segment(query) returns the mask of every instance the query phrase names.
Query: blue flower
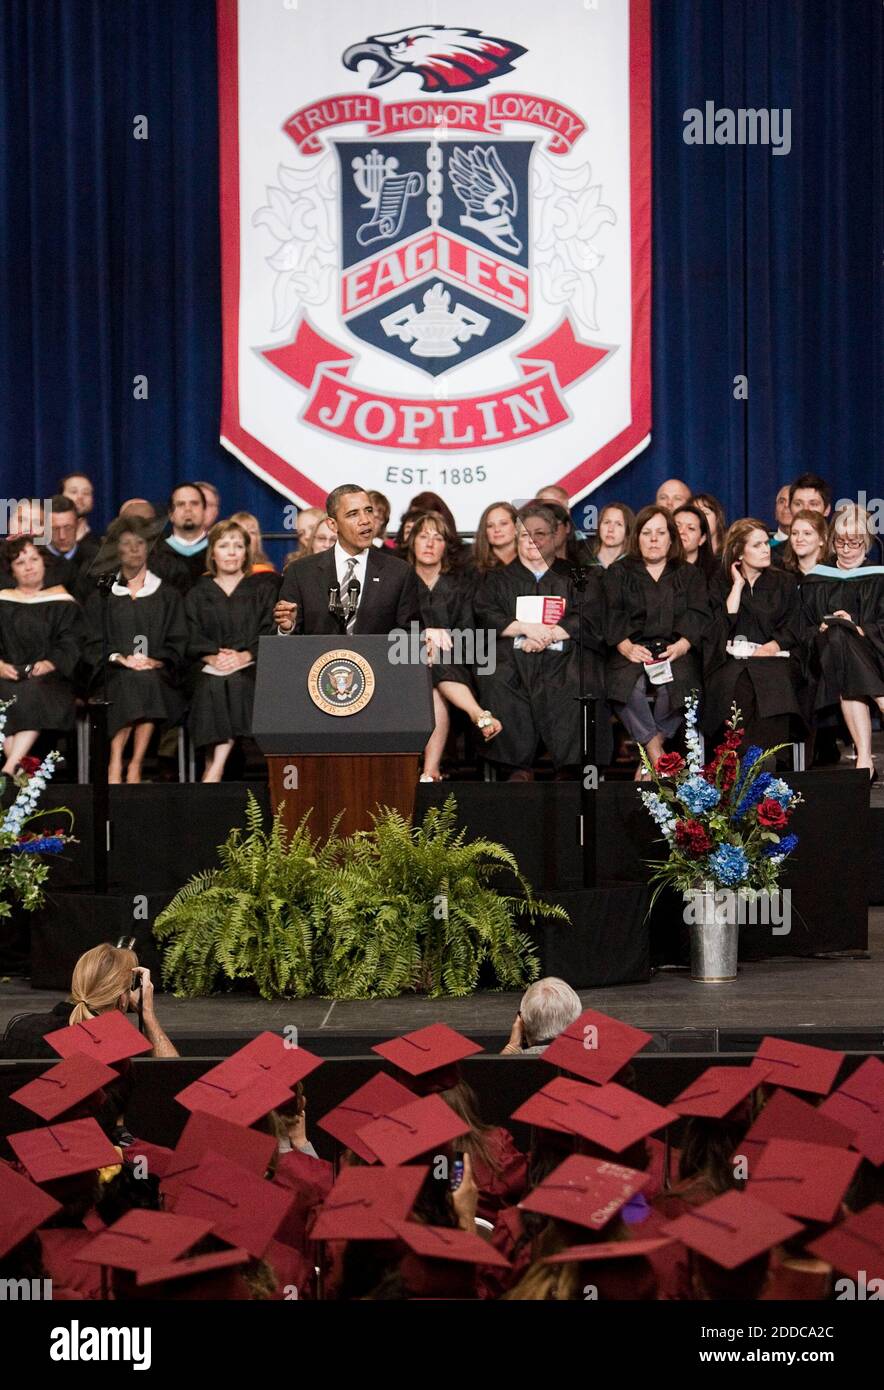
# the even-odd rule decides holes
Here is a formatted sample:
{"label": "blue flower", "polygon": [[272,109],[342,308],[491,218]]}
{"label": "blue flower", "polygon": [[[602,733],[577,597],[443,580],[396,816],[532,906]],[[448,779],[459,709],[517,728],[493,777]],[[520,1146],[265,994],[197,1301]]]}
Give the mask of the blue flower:
{"label": "blue flower", "polygon": [[793,834],[784,837],[777,843],[768,843],[763,847],[762,854],[766,857],[773,859],[780,859],[793,852],[799,842],[799,837]]}
{"label": "blue flower", "polygon": [[739,820],[751,806],[755,805],[766,795],[773,780],[770,773],[764,772],[759,775],[745,793],[737,805],[734,815],[734,819]]}
{"label": "blue flower", "polygon": [[786,810],[791,802],[793,796],[793,792],[786,782],[781,779],[773,779],[767,787],[766,793],[767,797],[777,801]]}
{"label": "blue flower", "polygon": [[678,795],[680,799],[692,815],[697,815],[714,808],[720,802],[720,791],[698,775],[694,775],[685,781],[678,789]]}
{"label": "blue flower", "polygon": [[672,832],[675,824],[675,817],[669,807],[656,792],[641,791],[640,796],[652,818],[665,835],[669,836]]}
{"label": "blue flower", "polygon": [[742,847],[729,844],[725,844],[711,855],[708,862],[718,882],[725,885],[732,885],[747,879],[749,866]]}

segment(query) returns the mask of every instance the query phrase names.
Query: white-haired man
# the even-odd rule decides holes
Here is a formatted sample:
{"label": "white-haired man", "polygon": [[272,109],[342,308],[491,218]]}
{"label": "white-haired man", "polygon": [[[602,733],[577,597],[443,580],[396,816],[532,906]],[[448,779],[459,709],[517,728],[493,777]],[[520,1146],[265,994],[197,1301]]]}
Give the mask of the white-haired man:
{"label": "white-haired man", "polygon": [[582,1011],[581,1001],[574,989],[563,980],[555,977],[544,977],[528,987],[522,998],[519,1011],[514,1021],[508,1042],[501,1052],[506,1055],[540,1054],[559,1034],[578,1018]]}

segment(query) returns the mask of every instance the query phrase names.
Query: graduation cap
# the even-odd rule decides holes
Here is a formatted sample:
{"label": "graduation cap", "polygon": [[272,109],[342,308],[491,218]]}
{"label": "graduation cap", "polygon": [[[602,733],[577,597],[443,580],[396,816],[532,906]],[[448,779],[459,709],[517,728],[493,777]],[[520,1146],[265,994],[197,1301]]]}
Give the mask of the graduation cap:
{"label": "graduation cap", "polygon": [[359,1130],[357,1138],[386,1166],[399,1166],[466,1133],[469,1126],[440,1096],[433,1094],[410,1102],[402,1107],[368,1123]]}
{"label": "graduation cap", "polygon": [[259,1177],[264,1176],[277,1146],[275,1138],[206,1112],[196,1111],[190,1114],[175,1149],[166,1162],[161,1184],[165,1193],[176,1192],[189,1173],[195,1171],[206,1154],[212,1152],[223,1154],[230,1162]]}
{"label": "graduation cap", "polygon": [[399,1238],[394,1223],[404,1220],[410,1212],[429,1169],[424,1166],[379,1168],[355,1167],[343,1168],[321,1208],[311,1232],[311,1239],[318,1241],[333,1240],[390,1240]]}
{"label": "graduation cap", "polygon": [[192,1111],[202,1111],[242,1126],[250,1126],[274,1109],[292,1100],[292,1091],[288,1082],[277,1074],[256,1069],[254,1062],[235,1055],[205,1073],[178,1093],[175,1098],[181,1105]]}
{"label": "graduation cap", "polygon": [[884,1204],[873,1204],[860,1212],[851,1215],[812,1242],[808,1243],[807,1250],[830,1264],[833,1268],[857,1281],[862,1271],[867,1279],[875,1278],[884,1280]]}
{"label": "graduation cap", "polygon": [[[247,1250],[233,1247],[181,1258],[162,1265],[153,1265],[139,1272],[136,1278],[136,1285],[141,1288],[151,1287],[156,1290],[158,1286],[168,1284],[172,1286],[167,1296],[179,1299],[182,1295],[182,1281],[218,1274],[223,1271],[229,1272],[248,1263],[251,1258]],[[212,1296],[216,1298],[222,1296],[214,1290]]]}
{"label": "graduation cap", "polygon": [[0,1159],[0,1259],[4,1258],[8,1253],[62,1209],[61,1205],[25,1176],[16,1172],[9,1164]]}
{"label": "graduation cap", "polygon": [[92,1096],[110,1082],[119,1081],[119,1074],[103,1062],[79,1052],[75,1052],[27,1084],[11,1094],[10,1098],[46,1121],[54,1120]]}
{"label": "graduation cap", "polygon": [[652,1035],[592,1009],[587,1009],[556,1038],[542,1053],[543,1060],[598,1084],[606,1083],[652,1040]]}
{"label": "graduation cap", "polygon": [[619,1164],[580,1155],[571,1155],[518,1205],[521,1210],[538,1212],[564,1221],[598,1230],[614,1219],[626,1203],[650,1181],[649,1175]]}
{"label": "graduation cap", "polygon": [[456,1064],[469,1056],[483,1051],[482,1047],[444,1023],[438,1023],[408,1033],[374,1046],[372,1050],[411,1077],[423,1079],[419,1088],[423,1091],[447,1089],[456,1083],[458,1076]]}
{"label": "graduation cap", "polygon": [[174,1197],[175,1214],[198,1217],[210,1223],[215,1233],[230,1244],[244,1248],[255,1258],[260,1259],[292,1205],[292,1195],[276,1185],[247,1171],[242,1167],[217,1153],[206,1153],[196,1169],[183,1175]]}
{"label": "graduation cap", "polygon": [[767,1075],[764,1079],[764,1083],[826,1096],[830,1091],[844,1058],[845,1053],[801,1043],[796,1043],[772,1036],[765,1036],[755,1052],[755,1060],[767,1066]]}
{"label": "graduation cap", "polygon": [[673,1237],[658,1237],[635,1240],[607,1241],[574,1246],[543,1258],[541,1262],[545,1264],[556,1265],[574,1262],[584,1263],[645,1257],[674,1244]]}
{"label": "graduation cap", "polygon": [[854,1132],[824,1114],[821,1109],[814,1106],[785,1090],[777,1089],[771,1094],[754,1122],[740,1143],[740,1153],[749,1159],[749,1169],[769,1139],[777,1138],[806,1141],[838,1148],[848,1148],[854,1139]]}
{"label": "graduation cap", "polygon": [[92,1117],[17,1133],[8,1136],[9,1142],[20,1162],[36,1182],[45,1182],[119,1164],[121,1156]]}
{"label": "graduation cap", "polygon": [[118,1221],[98,1234],[76,1257],[81,1261],[109,1268],[138,1272],[173,1261],[206,1237],[212,1230],[212,1222],[174,1213],[144,1209],[135,1209],[125,1213]]}
{"label": "graduation cap", "polygon": [[861,1156],[848,1150],[811,1143],[776,1138],[769,1141],[761,1155],[750,1167],[747,1191],[750,1196],[767,1203],[782,1212],[808,1221],[831,1222],[837,1214],[843,1197],[861,1161]]}
{"label": "graduation cap", "polygon": [[732,1270],[789,1239],[803,1229],[800,1223],[746,1193],[733,1191],[724,1194],[661,1226],[661,1231],[723,1268]]}
{"label": "graduation cap", "polygon": [[494,1247],[474,1233],[454,1228],[431,1226],[416,1222],[395,1221],[390,1223],[392,1231],[416,1254],[425,1258],[446,1260],[480,1266],[510,1267],[506,1258]]}
{"label": "graduation cap", "polygon": [[152,1051],[152,1043],[137,1030],[120,1009],[112,1009],[105,1013],[56,1030],[46,1035],[45,1040],[60,1056],[67,1058],[77,1053],[82,1054],[109,1065]]}
{"label": "graduation cap", "polygon": [[318,1126],[356,1154],[365,1162],[372,1163],[377,1161],[376,1155],[360,1140],[358,1131],[367,1124],[401,1108],[416,1098],[413,1092],[392,1077],[380,1071],[318,1121]]}
{"label": "graduation cap", "polygon": [[556,1077],[514,1112],[512,1118],[541,1127],[577,1135],[613,1152],[618,1153],[679,1117],[674,1113],[615,1083],[593,1086],[564,1077]]}
{"label": "graduation cap", "polygon": [[147,1141],[137,1139],[122,1152],[125,1164],[134,1165],[142,1160],[146,1165],[148,1175],[162,1178],[168,1169],[170,1164],[174,1157],[174,1150],[170,1148]]}
{"label": "graduation cap", "polygon": [[877,1166],[884,1164],[884,1064],[876,1057],[868,1057],[822,1104],[818,1113],[851,1129],[855,1133],[851,1143],[868,1161]]}
{"label": "graduation cap", "polygon": [[669,1102],[669,1108],[682,1116],[701,1117],[723,1119],[746,1100],[765,1079],[768,1071],[766,1065],[753,1064],[748,1067],[712,1066],[708,1068],[677,1096]]}
{"label": "graduation cap", "polygon": [[271,1031],[264,1031],[242,1047],[215,1070],[222,1070],[233,1062],[241,1063],[250,1062],[259,1072],[273,1076],[283,1081],[292,1089],[308,1075],[322,1065],[323,1059],[300,1046],[293,1046],[279,1034]]}

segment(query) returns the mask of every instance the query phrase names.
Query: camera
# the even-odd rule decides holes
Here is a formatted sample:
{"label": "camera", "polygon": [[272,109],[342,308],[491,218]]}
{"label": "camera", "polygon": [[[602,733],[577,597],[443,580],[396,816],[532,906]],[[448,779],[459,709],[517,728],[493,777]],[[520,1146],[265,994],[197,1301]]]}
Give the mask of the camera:
{"label": "camera", "polygon": [[651,653],[654,660],[658,660],[667,648],[669,644],[664,638],[654,638],[652,639],[647,639],[642,645],[646,646]]}
{"label": "camera", "polygon": [[132,979],[130,989],[133,993],[141,989],[142,973],[141,969],[135,969],[132,973]]}

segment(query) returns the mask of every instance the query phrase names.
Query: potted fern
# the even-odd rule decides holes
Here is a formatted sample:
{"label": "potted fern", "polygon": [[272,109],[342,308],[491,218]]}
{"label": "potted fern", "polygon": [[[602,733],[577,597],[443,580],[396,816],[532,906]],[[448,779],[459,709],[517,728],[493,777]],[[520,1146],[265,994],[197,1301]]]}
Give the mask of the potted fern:
{"label": "potted fern", "polygon": [[333,835],[322,847],[307,831],[305,817],[290,838],[283,824],[280,806],[269,831],[264,830],[262,811],[255,797],[249,792],[244,832],[236,827],[219,850],[220,867],[194,876],[155,920],[154,933],[159,941],[168,943],[163,962],[163,981],[180,997],[208,995],[226,981],[253,980],[263,998],[303,997],[315,992],[314,941],[326,883],[340,843]]}

